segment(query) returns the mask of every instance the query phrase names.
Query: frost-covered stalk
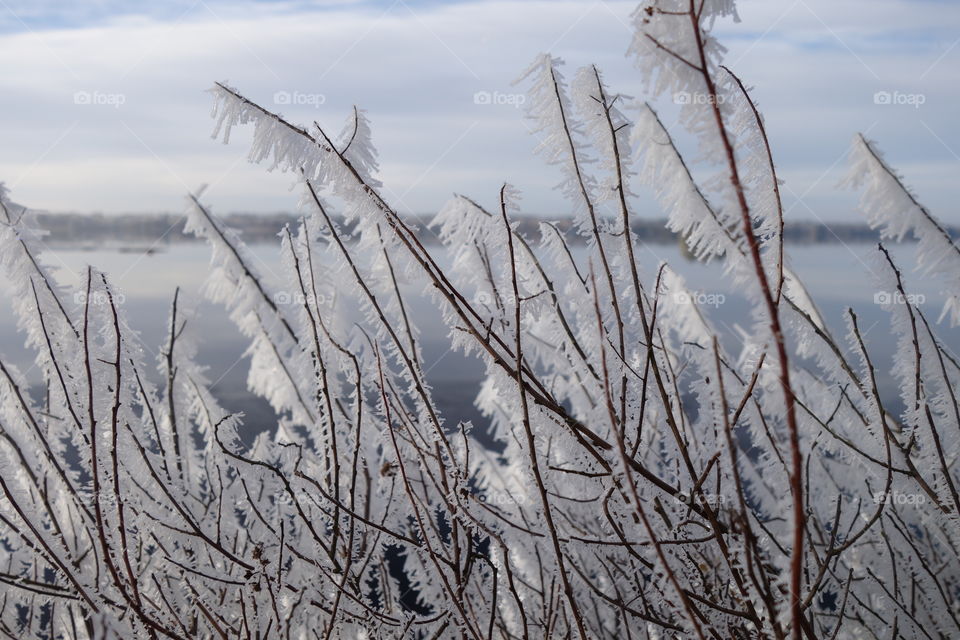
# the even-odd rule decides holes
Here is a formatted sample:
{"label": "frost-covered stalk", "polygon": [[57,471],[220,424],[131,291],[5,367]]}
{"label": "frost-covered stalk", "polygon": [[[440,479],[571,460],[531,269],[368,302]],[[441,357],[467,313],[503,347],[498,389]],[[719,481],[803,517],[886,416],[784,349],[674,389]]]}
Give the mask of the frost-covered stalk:
{"label": "frost-covered stalk", "polygon": [[871,226],[880,229],[883,238],[899,241],[909,234],[913,235],[919,243],[920,266],[929,274],[942,279],[946,301],[940,318],[949,317],[952,327],[960,323],[960,247],[941,222],[925,207],[917,199],[904,184],[900,176],[888,165],[876,144],[857,134],[853,142],[851,156],[853,167],[849,181],[853,186],[864,186],[861,205]]}
{"label": "frost-covered stalk", "polygon": [[[723,48],[710,36],[713,22],[735,14],[732,0],[661,0],[638,8],[633,52],[652,94],[687,93],[679,118],[717,174],[702,182],[653,108],[612,91],[594,66],[564,77],[561,60],[540,55],[523,77],[544,157],[560,168],[571,224],[544,223],[529,237],[518,226],[519,191],[504,186],[492,211],[467,196],[454,196],[431,221],[442,245],[433,246],[382,196],[370,122],[355,108],[338,137],[317,124],[297,126],[222,84],[214,86],[216,135],[226,140],[234,126],[253,125],[251,160],[291,173],[301,185],[303,218],[279,235],[284,274],[269,278],[243,241],[196,195],[189,200],[187,228],[213,248],[206,296],[222,304],[249,343],[249,390],[270,402],[278,421],[251,442],[240,439],[242,417],[219,404],[199,363],[191,302],[175,290],[167,338],[152,372],[114,286],[92,267],[78,292],[63,291],[41,260],[42,236],[0,188],[0,264],[10,283],[13,308],[44,380],[42,399],[0,358],[0,635],[45,638],[428,638],[771,639],[948,638],[960,635],[960,472],[960,368],[882,244],[874,273],[887,298],[900,399],[881,396],[878,370],[855,311],[845,313],[847,334],[837,339],[785,256],[779,182],[762,118],[751,93],[722,63]],[[688,282],[665,263],[650,273],[639,263],[643,245],[632,231],[638,191],[649,187],[694,257],[718,263],[749,299],[753,327],[735,337],[721,331]],[[909,193],[872,143],[857,139],[852,182],[866,184],[864,207],[886,237],[919,236],[920,261],[945,282],[950,320],[955,320],[959,252],[941,224]],[[412,304],[420,296],[440,310],[451,347],[479,360],[485,375],[475,398],[485,424],[473,425],[439,411]]]}

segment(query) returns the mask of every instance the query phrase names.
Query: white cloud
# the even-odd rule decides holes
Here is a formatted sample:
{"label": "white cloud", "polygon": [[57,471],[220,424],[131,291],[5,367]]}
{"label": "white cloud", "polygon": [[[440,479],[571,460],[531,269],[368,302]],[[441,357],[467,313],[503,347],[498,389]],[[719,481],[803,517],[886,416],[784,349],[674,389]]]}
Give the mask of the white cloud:
{"label": "white cloud", "polygon": [[[315,119],[336,131],[354,102],[369,110],[382,160],[383,176],[406,210],[432,211],[455,190],[491,202],[501,181],[509,180],[525,191],[524,207],[536,212],[565,212],[565,206],[550,189],[557,174],[530,154],[535,144],[519,111],[508,104],[476,105],[477,91],[512,93],[510,82],[537,52],[549,50],[575,64],[598,63],[615,89],[640,97],[644,92],[625,55],[632,2],[474,2],[412,7],[400,1],[382,6],[307,10],[296,4],[197,4],[160,16],[125,16],[75,27],[0,35],[0,94],[2,102],[0,173],[22,203],[55,210],[151,211],[180,209],[184,189],[211,181],[210,197],[221,211],[291,209],[297,196],[287,192],[291,177],[268,175],[242,161],[245,150],[242,132],[227,148],[210,140],[209,97],[202,92],[216,80],[227,80],[252,98],[271,104],[277,91],[308,97],[275,107],[301,123]],[[947,176],[956,170],[960,145],[953,115],[958,92],[953,72],[960,48],[949,49],[960,22],[960,9],[949,4],[878,0],[865,12],[862,3],[826,1],[769,2],[741,2],[742,24],[719,27],[735,71],[753,86],[766,118],[783,178],[823,218],[850,216],[851,198],[832,190],[845,167],[843,161],[823,175],[843,154],[854,130],[870,130],[928,203],[949,219],[952,194]],[[873,104],[875,91],[924,93],[923,108]],[[791,215],[809,219],[807,206],[796,206]],[[91,104],[74,104],[77,92],[85,92]]]}

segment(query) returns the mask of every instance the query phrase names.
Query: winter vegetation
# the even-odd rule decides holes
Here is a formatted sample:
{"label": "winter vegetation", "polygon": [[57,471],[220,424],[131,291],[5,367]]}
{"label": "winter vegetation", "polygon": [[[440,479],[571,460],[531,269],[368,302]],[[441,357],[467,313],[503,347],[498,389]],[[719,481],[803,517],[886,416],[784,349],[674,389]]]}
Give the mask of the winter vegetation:
{"label": "winter vegetation", "polygon": [[[301,185],[302,219],[280,235],[288,281],[282,291],[269,287],[242,241],[197,194],[190,197],[187,230],[210,243],[212,262],[206,288],[249,340],[249,392],[267,398],[282,419],[247,447],[237,434],[244,418],[217,402],[197,361],[190,302],[174,295],[162,357],[150,363],[107,275],[91,267],[80,291],[63,290],[40,259],[42,231],[28,227],[23,208],[1,193],[0,265],[15,290],[9,301],[47,382],[43,397],[31,397],[22,374],[0,362],[0,633],[9,638],[161,638],[754,639],[960,638],[960,475],[957,471],[960,367],[937,336],[960,322],[960,249],[873,143],[858,136],[852,144],[850,185],[861,190],[864,214],[886,240],[917,237],[923,273],[941,283],[948,301],[941,318],[928,318],[912,300],[896,261],[881,243],[876,252],[877,289],[893,293],[885,302],[903,411],[889,411],[855,310],[846,311],[846,335],[833,335],[787,260],[779,182],[762,118],[749,90],[723,63],[723,48],[710,33],[715,21],[736,18],[733,0],[658,0],[638,7],[630,50],[648,99],[687,93],[679,124],[699,143],[696,172],[650,104],[620,96],[591,65],[567,74],[561,61],[545,54],[521,78],[545,161],[558,167],[584,249],[572,251],[563,232],[543,222],[535,243],[517,228],[521,191],[503,184],[494,209],[457,195],[435,217],[443,244],[428,247],[382,193],[370,124],[362,109],[351,112],[341,135],[287,121],[224,83],[213,86],[215,136],[227,143],[234,127],[252,127],[250,160],[291,174]],[[641,272],[631,224],[638,192],[652,192],[693,256],[723,269],[751,298],[753,323],[737,353],[671,266]],[[500,449],[478,443],[471,424],[438,412],[403,293],[412,285],[431,297],[449,329],[450,344],[484,363],[486,376],[475,400]],[[352,304],[363,312],[359,321],[343,310]]]}

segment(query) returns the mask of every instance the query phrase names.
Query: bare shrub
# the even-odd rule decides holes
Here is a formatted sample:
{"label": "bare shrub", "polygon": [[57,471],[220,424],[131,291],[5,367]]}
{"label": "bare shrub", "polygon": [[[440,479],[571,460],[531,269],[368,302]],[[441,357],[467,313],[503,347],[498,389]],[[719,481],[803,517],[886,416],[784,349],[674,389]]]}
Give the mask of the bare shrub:
{"label": "bare shrub", "polygon": [[[732,0],[663,0],[638,8],[632,52],[651,96],[684,95],[681,119],[717,176],[698,185],[654,109],[614,94],[595,67],[580,68],[567,83],[558,60],[544,55],[524,75],[529,113],[539,129],[547,162],[558,165],[585,249],[574,249],[557,226],[543,224],[536,243],[516,230],[519,191],[504,184],[494,211],[458,195],[435,216],[445,260],[382,197],[368,119],[354,109],[341,136],[287,122],[224,84],[214,86],[216,135],[226,140],[234,126],[253,126],[251,159],[294,174],[302,184],[303,219],[281,239],[288,280],[282,292],[268,287],[242,241],[193,196],[188,228],[213,248],[208,290],[250,341],[250,391],[266,398],[283,418],[248,448],[236,436],[240,417],[217,403],[195,358],[197,338],[179,296],[174,297],[158,386],[151,383],[144,354],[107,277],[92,267],[76,296],[56,285],[40,260],[36,233],[3,193],[0,260],[15,290],[11,300],[48,387],[44,403],[32,403],[21,374],[0,362],[0,582],[0,632],[9,637],[332,638],[945,638],[958,636],[957,385],[960,367],[943,348],[934,325],[911,300],[891,255],[880,245],[877,262],[891,322],[904,414],[886,410],[854,310],[847,310],[848,335],[834,337],[798,278],[786,267],[778,179],[761,117],[740,80],[726,67],[708,26],[734,13]],[[753,325],[742,353],[731,353],[698,295],[665,263],[651,274],[640,270],[630,224],[635,190],[651,189],[694,256],[721,266],[750,299]],[[867,218],[888,237],[918,236],[924,265],[944,285],[950,322],[960,316],[960,250],[869,142],[855,139],[852,181],[863,186]],[[413,285],[441,309],[452,346],[482,362],[486,373],[476,401],[504,451],[495,454],[472,438],[470,425],[439,413],[422,363],[421,336],[405,302]],[[343,316],[345,299],[362,307],[358,322]]]}

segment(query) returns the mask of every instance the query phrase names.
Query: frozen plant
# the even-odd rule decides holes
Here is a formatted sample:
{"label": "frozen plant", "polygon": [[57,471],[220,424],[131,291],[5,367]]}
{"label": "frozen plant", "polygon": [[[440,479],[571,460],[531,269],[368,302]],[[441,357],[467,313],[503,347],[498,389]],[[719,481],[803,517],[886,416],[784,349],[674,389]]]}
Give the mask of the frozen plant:
{"label": "frozen plant", "polygon": [[[38,233],[4,191],[0,196],[0,263],[13,288],[11,301],[47,386],[41,402],[29,397],[23,375],[0,361],[0,633],[12,638],[166,638],[772,639],[948,638],[960,636],[958,447],[960,365],[944,348],[937,325],[908,297],[901,270],[883,244],[876,251],[880,289],[900,293],[887,302],[903,413],[889,411],[855,311],[846,311],[846,335],[833,336],[811,297],[787,264],[778,177],[760,111],[710,31],[716,21],[736,17],[733,0],[658,0],[638,7],[631,50],[649,98],[685,93],[679,123],[698,141],[700,158],[716,175],[699,183],[654,108],[616,93],[593,66],[565,75],[561,61],[547,55],[537,58],[521,79],[546,160],[560,168],[583,252],[556,226],[545,222],[534,239],[517,230],[521,192],[504,184],[492,209],[457,195],[435,215],[443,259],[383,197],[367,115],[353,109],[341,134],[291,123],[224,84],[214,85],[215,136],[226,140],[237,125],[254,128],[250,159],[292,174],[301,186],[303,219],[280,237],[287,281],[282,291],[270,288],[241,240],[196,195],[190,198],[188,229],[213,247],[207,295],[224,306],[250,344],[250,392],[266,398],[280,417],[277,428],[246,447],[236,431],[243,418],[219,405],[198,363],[190,307],[176,294],[156,377],[106,275],[90,268],[80,292],[62,290],[39,259]],[[923,268],[944,285],[950,322],[958,322],[960,249],[885,160],[874,143],[855,139],[851,183],[864,186],[864,212],[887,240],[917,235]],[[665,263],[652,273],[641,268],[631,227],[637,192],[649,188],[694,257],[718,263],[749,297],[753,324],[736,354],[685,281]],[[409,292],[426,294],[442,312],[452,346],[482,363],[486,373],[475,400],[502,451],[493,452],[474,439],[471,425],[440,413],[423,365],[420,331],[409,314]]]}

